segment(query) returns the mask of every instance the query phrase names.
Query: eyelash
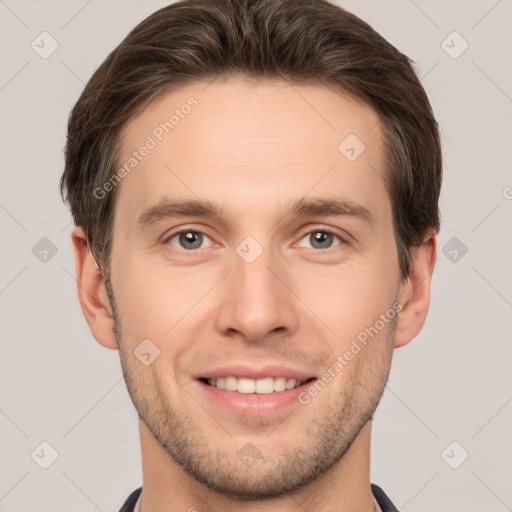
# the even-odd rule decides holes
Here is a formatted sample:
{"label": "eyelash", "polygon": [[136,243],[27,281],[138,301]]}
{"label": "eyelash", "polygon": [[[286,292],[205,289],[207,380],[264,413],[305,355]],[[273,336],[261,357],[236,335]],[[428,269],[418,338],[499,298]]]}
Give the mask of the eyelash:
{"label": "eyelash", "polygon": [[333,246],[323,249],[310,248],[316,251],[325,252],[347,243],[347,241],[339,234],[332,229],[319,227],[320,228],[315,228],[305,232],[300,235],[299,241],[303,240],[305,237],[314,233],[322,233],[326,234],[331,235],[338,239],[339,243]]}
{"label": "eyelash", "polygon": [[[315,228],[305,232],[300,235],[299,241],[303,240],[307,236],[318,232],[334,236],[339,240],[339,244],[323,249],[310,248],[316,251],[324,252],[339,246],[340,245],[344,245],[348,243],[342,236],[333,230],[327,228],[323,228]],[[202,231],[195,229],[189,228],[185,228],[177,231],[168,236],[164,241],[165,244],[169,244],[170,240],[184,233],[188,233],[190,232],[203,235],[211,240],[211,238],[207,234]],[[193,249],[186,252],[194,252],[199,249]],[[187,250],[182,248],[180,249]]]}

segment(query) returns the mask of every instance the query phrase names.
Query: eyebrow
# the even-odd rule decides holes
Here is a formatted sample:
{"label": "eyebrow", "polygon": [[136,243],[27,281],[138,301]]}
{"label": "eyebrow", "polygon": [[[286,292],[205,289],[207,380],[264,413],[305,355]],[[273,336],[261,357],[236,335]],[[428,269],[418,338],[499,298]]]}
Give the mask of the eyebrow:
{"label": "eyebrow", "polygon": [[302,198],[294,202],[288,213],[297,216],[348,216],[360,219],[369,224],[373,224],[373,217],[370,211],[365,207],[343,199],[322,199],[306,200]]}
{"label": "eyebrow", "polygon": [[138,218],[137,225],[138,229],[143,229],[165,218],[172,217],[183,217],[187,216],[200,217],[214,217],[219,216],[220,209],[215,204],[208,201],[197,200],[177,201],[173,201],[169,199],[165,199],[157,204],[143,210]]}
{"label": "eyebrow", "polygon": [[[210,201],[196,200],[175,201],[168,199],[164,199],[157,204],[143,210],[137,219],[137,228],[141,230],[150,226],[165,218],[190,216],[195,217],[216,217],[221,218],[222,208]],[[342,199],[321,198],[309,200],[302,198],[293,202],[289,209],[282,217],[289,215],[300,217],[305,216],[346,216],[359,219],[369,224],[373,224],[373,217],[370,211],[364,206]]]}

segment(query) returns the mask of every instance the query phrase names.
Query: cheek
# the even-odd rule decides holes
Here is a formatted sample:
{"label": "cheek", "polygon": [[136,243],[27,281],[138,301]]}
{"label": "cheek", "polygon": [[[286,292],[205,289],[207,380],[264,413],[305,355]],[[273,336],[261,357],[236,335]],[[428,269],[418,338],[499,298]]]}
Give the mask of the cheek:
{"label": "cheek", "polygon": [[365,390],[369,393],[382,388],[385,382],[386,376],[389,371],[393,350],[394,325],[392,321],[383,321],[378,318],[361,327],[356,334],[338,344],[334,359],[339,362],[342,368],[340,382],[361,387],[361,391]]}
{"label": "cheek", "polygon": [[219,278],[215,271],[204,271],[200,273],[195,268],[187,268],[171,269],[167,266],[163,267],[155,267],[135,264],[131,266],[124,264],[118,266],[117,286],[113,283],[120,316],[126,329],[135,340],[147,338],[154,339],[156,343],[163,346],[168,340],[184,330],[186,325],[190,324],[201,310],[200,303],[202,297],[208,294]]}
{"label": "cheek", "polygon": [[391,272],[386,272],[376,264],[371,264],[361,261],[348,264],[338,268],[323,269],[321,273],[304,270],[294,275],[294,290],[307,306],[311,312],[310,317],[315,325],[324,329],[328,327],[340,348],[348,341],[366,328],[372,326],[391,306],[397,295],[397,277]]}
{"label": "cheek", "polygon": [[132,268],[128,269],[125,264],[119,264],[115,267],[117,272],[115,281],[112,275],[113,286],[119,315],[122,322],[134,343],[139,339],[149,338],[158,340],[173,325],[173,312],[178,308],[178,297],[176,292],[161,279],[157,279],[155,274],[142,269]]}

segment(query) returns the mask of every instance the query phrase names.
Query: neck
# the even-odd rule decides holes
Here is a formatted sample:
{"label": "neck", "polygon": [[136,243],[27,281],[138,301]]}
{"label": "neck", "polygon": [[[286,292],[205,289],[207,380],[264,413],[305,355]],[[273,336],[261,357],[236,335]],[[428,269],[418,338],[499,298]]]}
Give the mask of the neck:
{"label": "neck", "polygon": [[202,512],[211,512],[221,510],[225,512],[297,512],[311,511],[320,512],[358,511],[373,512],[375,507],[370,485],[370,451],[371,421],[365,424],[341,460],[311,483],[291,494],[266,500],[252,501],[216,493],[189,475],[165,452],[143,422],[139,417],[143,474],[143,490],[141,504],[141,512],[173,512],[177,510],[196,510]]}

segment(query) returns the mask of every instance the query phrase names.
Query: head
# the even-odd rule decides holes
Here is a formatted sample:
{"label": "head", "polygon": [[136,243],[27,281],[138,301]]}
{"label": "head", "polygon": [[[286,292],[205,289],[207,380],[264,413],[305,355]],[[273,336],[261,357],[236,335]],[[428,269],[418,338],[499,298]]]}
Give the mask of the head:
{"label": "head", "polygon": [[[428,310],[430,278],[434,267],[439,220],[438,203],[441,180],[441,154],[438,130],[428,99],[408,59],[359,18],[323,0],[185,0],[161,9],[139,24],[111,53],[90,79],[70,116],[61,190],[71,209],[76,227],[73,232],[81,306],[94,336],[104,346],[118,350],[128,389],[143,423],[165,453],[189,475],[217,492],[255,499],[283,495],[309,483],[338,464],[372,416],[382,394],[389,371],[393,349],[406,344],[420,332]],[[297,401],[272,411],[226,407],[214,399],[205,380],[225,375],[228,367],[298,375],[311,382],[301,385]],[[246,464],[245,451],[256,463]]]}

